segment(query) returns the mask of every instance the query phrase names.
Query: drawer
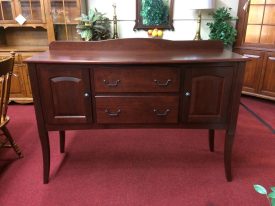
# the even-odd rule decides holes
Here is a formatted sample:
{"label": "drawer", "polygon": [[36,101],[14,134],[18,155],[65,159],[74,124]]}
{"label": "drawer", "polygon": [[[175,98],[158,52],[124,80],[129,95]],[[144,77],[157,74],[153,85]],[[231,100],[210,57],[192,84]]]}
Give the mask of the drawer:
{"label": "drawer", "polygon": [[97,123],[110,123],[114,124],[118,123],[139,123],[143,124],[148,123],[178,123],[178,118],[179,96],[126,96],[114,96],[110,97],[102,96],[96,96],[96,107]]}
{"label": "drawer", "polygon": [[179,88],[180,72],[178,68],[161,67],[153,66],[148,66],[148,68],[132,67],[117,68],[111,67],[105,67],[95,68],[94,72],[94,76],[95,90],[97,93],[104,92],[178,92]]}

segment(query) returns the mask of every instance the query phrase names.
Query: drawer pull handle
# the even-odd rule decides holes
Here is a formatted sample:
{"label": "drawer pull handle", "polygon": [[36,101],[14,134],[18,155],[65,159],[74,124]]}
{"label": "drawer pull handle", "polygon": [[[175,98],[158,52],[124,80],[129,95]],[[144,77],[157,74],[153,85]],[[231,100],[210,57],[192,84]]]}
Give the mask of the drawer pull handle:
{"label": "drawer pull handle", "polygon": [[112,112],[108,109],[105,109],[105,113],[110,116],[114,117],[119,116],[119,115],[121,111],[119,108],[116,112]]}
{"label": "drawer pull handle", "polygon": [[108,80],[103,80],[104,84],[108,86],[109,87],[117,87],[120,82],[120,80],[116,80],[112,82],[106,81]]}
{"label": "drawer pull handle", "polygon": [[164,83],[163,83],[160,81],[155,79],[154,82],[159,86],[163,87],[167,87],[172,80],[170,79],[169,79]]}
{"label": "drawer pull handle", "polygon": [[155,112],[157,116],[167,116],[170,111],[170,109],[166,109],[166,110],[162,112],[157,109],[152,110],[154,111],[154,114]]}

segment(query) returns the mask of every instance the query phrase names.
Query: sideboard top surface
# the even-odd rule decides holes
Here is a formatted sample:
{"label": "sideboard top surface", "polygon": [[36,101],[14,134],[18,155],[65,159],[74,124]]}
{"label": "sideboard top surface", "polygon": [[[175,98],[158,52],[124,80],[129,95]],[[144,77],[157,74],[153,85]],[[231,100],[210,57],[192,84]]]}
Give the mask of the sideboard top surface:
{"label": "sideboard top surface", "polygon": [[159,39],[147,39],[138,38],[134,39],[122,39],[93,42],[78,42],[60,41],[51,43],[48,51],[40,53],[26,60],[27,63],[71,63],[94,64],[171,64],[188,63],[211,62],[226,62],[247,61],[247,58],[223,48],[222,42],[218,41],[204,40],[206,41],[174,41]]}

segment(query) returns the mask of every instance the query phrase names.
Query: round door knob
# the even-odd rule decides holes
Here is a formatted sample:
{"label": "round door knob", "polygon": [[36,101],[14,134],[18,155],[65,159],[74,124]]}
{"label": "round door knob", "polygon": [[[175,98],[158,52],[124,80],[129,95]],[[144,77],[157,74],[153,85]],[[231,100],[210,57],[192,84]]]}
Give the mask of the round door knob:
{"label": "round door knob", "polygon": [[84,95],[84,97],[89,97],[90,96],[88,92],[85,92]]}
{"label": "round door knob", "polygon": [[186,96],[191,96],[191,93],[190,92],[186,92],[185,95]]}

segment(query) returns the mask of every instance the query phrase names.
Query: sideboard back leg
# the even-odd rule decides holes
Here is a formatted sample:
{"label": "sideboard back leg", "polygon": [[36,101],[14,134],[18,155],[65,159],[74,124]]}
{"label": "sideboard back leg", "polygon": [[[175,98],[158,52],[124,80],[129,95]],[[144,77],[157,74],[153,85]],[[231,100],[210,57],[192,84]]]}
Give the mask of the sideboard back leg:
{"label": "sideboard back leg", "polygon": [[209,148],[211,152],[214,152],[214,142],[215,130],[213,129],[209,129]]}
{"label": "sideboard back leg", "polygon": [[60,152],[63,153],[65,152],[65,131],[61,130],[63,131],[59,131],[60,146]]}

